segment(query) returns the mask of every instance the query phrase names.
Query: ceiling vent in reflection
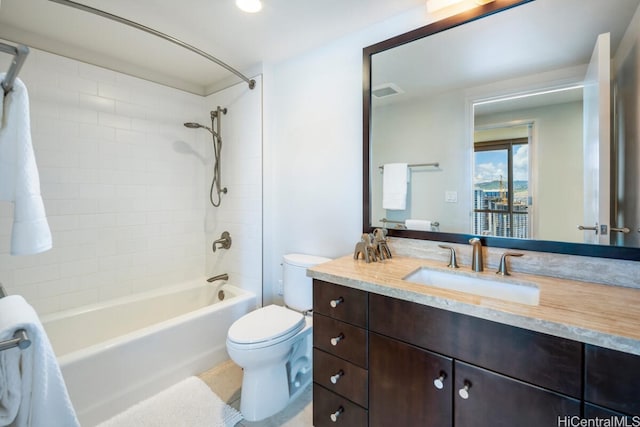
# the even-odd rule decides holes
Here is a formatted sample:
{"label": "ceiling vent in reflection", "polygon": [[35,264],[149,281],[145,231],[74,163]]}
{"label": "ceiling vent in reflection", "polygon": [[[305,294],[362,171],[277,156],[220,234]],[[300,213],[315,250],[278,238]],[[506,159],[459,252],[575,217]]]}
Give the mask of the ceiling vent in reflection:
{"label": "ceiling vent in reflection", "polygon": [[371,93],[375,97],[379,99],[404,93],[404,91],[394,83],[384,83],[373,88]]}

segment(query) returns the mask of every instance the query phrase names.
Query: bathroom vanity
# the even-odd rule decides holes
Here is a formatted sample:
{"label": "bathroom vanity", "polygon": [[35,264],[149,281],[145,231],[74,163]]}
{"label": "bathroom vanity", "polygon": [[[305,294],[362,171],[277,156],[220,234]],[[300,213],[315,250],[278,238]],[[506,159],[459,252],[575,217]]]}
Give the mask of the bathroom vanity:
{"label": "bathroom vanity", "polygon": [[[516,273],[539,286],[540,300],[536,305],[522,304],[412,283],[402,279],[419,268],[441,268],[437,263],[425,259],[398,258],[370,264],[345,257],[310,269],[308,273],[314,280],[314,425],[377,426],[402,425],[439,426],[494,426],[498,425],[555,426],[560,419],[640,415],[640,400],[635,389],[640,380],[640,291]],[[495,276],[494,272],[484,272],[479,277]]]}

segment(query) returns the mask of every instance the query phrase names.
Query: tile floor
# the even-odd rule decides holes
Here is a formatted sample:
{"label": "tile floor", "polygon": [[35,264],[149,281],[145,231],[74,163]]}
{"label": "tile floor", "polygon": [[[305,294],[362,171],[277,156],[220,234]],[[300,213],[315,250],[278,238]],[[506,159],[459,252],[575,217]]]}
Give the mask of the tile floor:
{"label": "tile floor", "polygon": [[[229,360],[199,375],[199,376],[221,399],[234,408],[239,409],[240,403],[240,394],[242,382],[242,370],[233,361]],[[269,418],[262,421],[256,422],[243,421],[237,424],[236,427],[275,427],[279,426],[292,427],[307,427],[312,426],[312,389],[310,385],[295,401],[282,411]]]}

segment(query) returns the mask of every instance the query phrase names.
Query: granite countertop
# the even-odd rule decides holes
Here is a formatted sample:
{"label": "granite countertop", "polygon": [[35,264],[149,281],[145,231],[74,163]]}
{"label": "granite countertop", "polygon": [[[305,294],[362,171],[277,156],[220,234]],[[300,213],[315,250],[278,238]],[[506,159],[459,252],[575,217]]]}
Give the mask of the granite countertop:
{"label": "granite countertop", "polygon": [[[522,273],[513,273],[507,280],[534,283],[540,288],[539,305],[528,305],[491,298],[404,281],[403,277],[422,267],[440,270],[447,269],[441,262],[421,258],[397,257],[380,262],[366,263],[362,260],[354,260],[352,256],[346,256],[311,268],[306,273],[310,277],[362,290],[519,327],[634,354],[640,355],[640,289],[604,285]],[[475,275],[482,278],[495,280],[497,276],[492,270],[474,274],[468,267],[462,267],[455,273]]]}

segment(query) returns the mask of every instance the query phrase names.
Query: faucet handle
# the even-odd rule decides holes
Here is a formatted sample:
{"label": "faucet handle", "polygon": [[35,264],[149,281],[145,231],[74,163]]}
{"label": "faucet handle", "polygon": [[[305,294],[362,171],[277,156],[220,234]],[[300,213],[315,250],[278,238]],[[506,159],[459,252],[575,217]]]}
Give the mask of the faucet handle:
{"label": "faucet handle", "polygon": [[507,257],[521,257],[525,254],[520,253],[508,252],[504,252],[506,253],[502,254],[498,269],[496,273],[504,276],[507,275],[511,275],[508,271],[506,261]]}
{"label": "faucet handle", "polygon": [[459,268],[457,261],[455,249],[453,247],[444,245],[437,245],[441,248],[450,250],[450,254],[449,263],[446,267],[453,268]]}

